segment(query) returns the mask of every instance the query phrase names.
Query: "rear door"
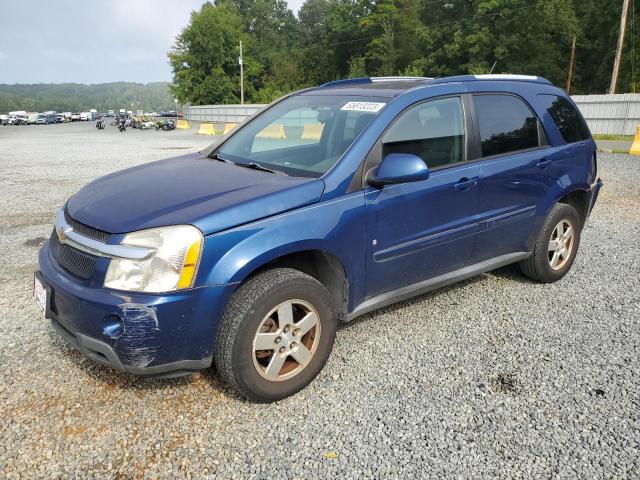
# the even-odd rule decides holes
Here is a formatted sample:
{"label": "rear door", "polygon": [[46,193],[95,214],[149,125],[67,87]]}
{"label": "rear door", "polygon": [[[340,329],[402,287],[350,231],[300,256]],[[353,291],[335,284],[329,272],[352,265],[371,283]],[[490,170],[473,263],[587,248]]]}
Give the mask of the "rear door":
{"label": "rear door", "polygon": [[[538,108],[543,112],[543,122],[550,127],[548,131],[551,143],[559,146],[558,158],[555,165],[558,178],[565,177],[573,184],[581,184],[586,187],[595,181],[595,159],[596,145],[592,139],[587,125],[575,105],[567,98],[557,95],[544,93],[537,95]],[[550,118],[544,118],[545,114]]]}
{"label": "rear door", "polygon": [[557,178],[556,153],[548,145],[547,137],[537,116],[522,98],[513,94],[493,93],[472,94],[481,158],[482,181],[480,187],[478,215],[481,229],[478,235],[473,255],[473,263],[509,253],[527,251],[529,236],[540,221],[537,210]]}
{"label": "rear door", "polygon": [[467,115],[461,97],[454,96],[429,100],[415,105],[402,112],[383,136],[379,145],[381,159],[391,153],[409,153],[421,157],[430,168],[430,177],[423,181],[385,186],[382,190],[369,187],[366,192],[367,226],[367,253],[365,294],[366,298],[410,284],[415,283],[464,266],[470,258],[478,225],[476,215],[477,211],[480,170],[479,165],[467,163],[468,137],[466,130]]}

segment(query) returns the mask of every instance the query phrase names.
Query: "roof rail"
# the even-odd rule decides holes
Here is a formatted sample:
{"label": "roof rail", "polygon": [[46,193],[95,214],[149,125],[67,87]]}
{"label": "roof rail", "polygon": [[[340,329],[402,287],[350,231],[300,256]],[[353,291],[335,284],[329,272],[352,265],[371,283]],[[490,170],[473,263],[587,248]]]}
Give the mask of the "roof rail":
{"label": "roof rail", "polygon": [[539,76],[535,76],[515,74],[481,74],[477,75],[465,75],[436,78],[433,83],[436,84],[456,82],[463,82],[489,80],[510,81],[520,81],[540,83],[552,85],[551,81]]}
{"label": "roof rail", "polygon": [[357,84],[366,84],[382,82],[411,81],[427,80],[431,80],[431,78],[427,77],[394,76],[390,76],[386,77],[364,77],[344,79],[327,82],[327,83],[320,85],[320,88],[338,86],[342,85]]}
{"label": "roof rail", "polygon": [[337,80],[328,82],[319,86],[322,88],[332,86],[344,85],[353,84],[367,84],[372,83],[371,78],[367,77],[361,77],[357,78],[353,78]]}
{"label": "roof rail", "polygon": [[430,80],[434,79],[430,77],[406,76],[386,76],[384,77],[370,77],[372,82],[380,82],[409,81]]}

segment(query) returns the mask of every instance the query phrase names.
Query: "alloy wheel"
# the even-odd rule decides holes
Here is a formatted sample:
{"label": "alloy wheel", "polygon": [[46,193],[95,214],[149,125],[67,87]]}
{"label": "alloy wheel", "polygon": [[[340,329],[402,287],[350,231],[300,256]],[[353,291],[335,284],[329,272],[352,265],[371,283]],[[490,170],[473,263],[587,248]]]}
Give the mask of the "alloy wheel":
{"label": "alloy wheel", "polygon": [[254,365],[259,374],[266,379],[272,381],[281,381],[288,380],[302,371],[310,362],[318,348],[320,336],[320,321],[317,311],[307,302],[296,299],[283,302],[271,310],[260,323],[252,344],[252,353]]}
{"label": "alloy wheel", "polygon": [[562,219],[555,227],[552,233],[548,246],[548,258],[550,266],[554,270],[559,270],[563,268],[571,256],[574,244],[574,228],[568,219]]}

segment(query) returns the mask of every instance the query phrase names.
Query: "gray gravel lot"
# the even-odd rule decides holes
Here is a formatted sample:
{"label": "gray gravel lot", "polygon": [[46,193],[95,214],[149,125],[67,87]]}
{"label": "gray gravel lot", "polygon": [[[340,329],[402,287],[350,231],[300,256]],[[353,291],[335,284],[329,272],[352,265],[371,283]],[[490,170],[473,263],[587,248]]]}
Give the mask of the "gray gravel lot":
{"label": "gray gravel lot", "polygon": [[102,174],[152,160],[199,149],[211,140],[191,132],[96,131],[92,124],[78,124],[0,128],[0,477],[201,478],[496,478],[640,478],[640,159],[621,155],[601,155],[599,164],[605,187],[583,235],[581,250],[571,273],[559,283],[544,286],[527,281],[513,268],[503,269],[365,316],[339,329],[333,354],[321,376],[300,394],[274,405],[255,405],[244,401],[222,386],[213,370],[175,381],[141,379],[98,366],[67,347],[44,318],[31,297],[32,273],[36,267],[37,245],[51,233],[54,211],[84,183]]}

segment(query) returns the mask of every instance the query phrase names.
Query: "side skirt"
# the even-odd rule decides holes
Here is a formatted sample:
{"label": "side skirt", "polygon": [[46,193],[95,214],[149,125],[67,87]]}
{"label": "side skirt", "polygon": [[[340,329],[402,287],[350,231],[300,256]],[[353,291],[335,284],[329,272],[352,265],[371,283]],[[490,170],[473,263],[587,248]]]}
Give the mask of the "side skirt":
{"label": "side skirt", "polygon": [[350,313],[345,317],[347,322],[367,313],[384,307],[428,292],[507,265],[524,259],[530,256],[532,252],[516,252],[514,253],[506,254],[435,277],[419,282],[401,287],[397,289],[377,295],[364,301],[360,304]]}

